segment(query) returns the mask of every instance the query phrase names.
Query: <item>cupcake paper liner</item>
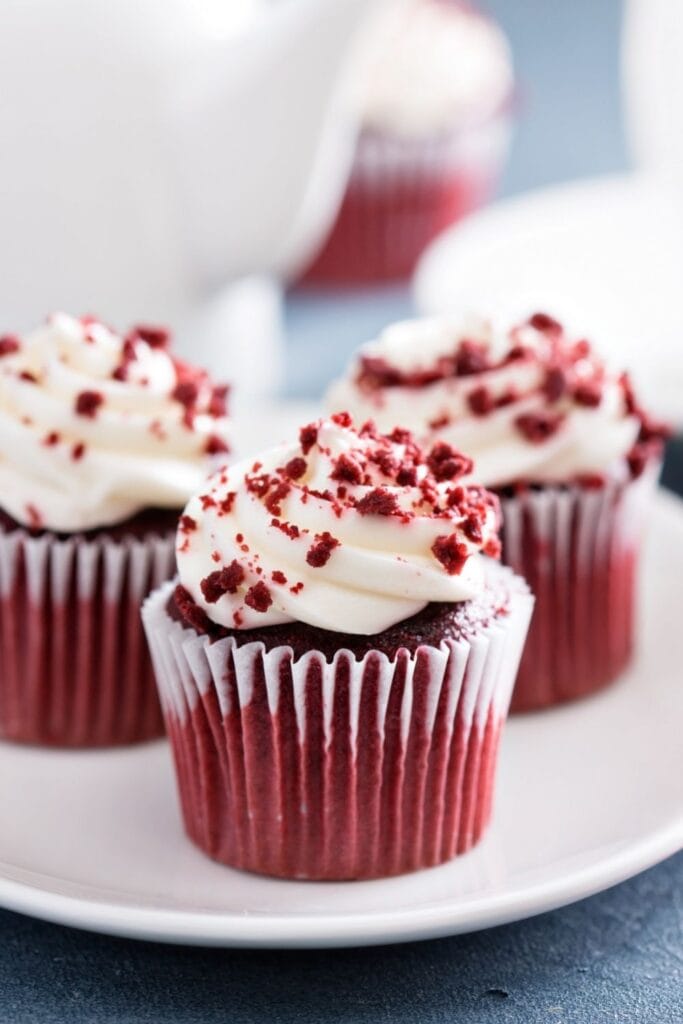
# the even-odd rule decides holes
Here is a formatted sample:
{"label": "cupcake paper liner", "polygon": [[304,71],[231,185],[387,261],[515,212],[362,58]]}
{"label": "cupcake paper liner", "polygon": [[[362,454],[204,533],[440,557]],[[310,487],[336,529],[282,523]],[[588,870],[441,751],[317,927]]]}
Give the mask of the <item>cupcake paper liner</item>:
{"label": "cupcake paper liner", "polygon": [[279,877],[309,879],[353,879],[389,876],[438,864],[474,846],[490,818],[499,739],[534,601],[521,581],[515,581],[509,613],[493,621],[471,640],[443,641],[439,648],[421,647],[413,654],[401,649],[393,660],[373,651],[359,661],[347,650],[339,650],[331,663],[314,650],[295,661],[290,647],[282,646],[269,651],[258,640],[238,647],[231,637],[213,643],[169,617],[166,607],[174,585],[166,585],[149,598],[142,610],[174,758],[186,834],[210,857],[234,867]]}
{"label": "cupcake paper liner", "polygon": [[470,126],[448,135],[428,140],[406,140],[368,131],[361,134],[349,183],[336,220],[322,248],[303,275],[302,282],[315,284],[354,283],[405,278],[409,276],[426,245],[442,230],[485,202],[494,190],[509,144],[511,120],[507,112],[481,125]]}
{"label": "cupcake paper liner", "polygon": [[627,668],[633,654],[637,564],[643,523],[659,471],[658,464],[634,481],[612,482],[599,489],[548,486],[539,491],[503,499],[503,561],[526,579],[537,600],[512,699],[511,712],[539,709],[591,694],[610,683]]}
{"label": "cupcake paper liner", "polygon": [[129,744],[163,734],[163,724],[151,665],[140,620],[140,605],[151,588],[170,578],[174,570],[174,534],[116,541],[101,535],[91,541],[77,535],[66,540],[47,533],[37,538],[19,529],[0,534],[0,738],[29,743],[75,747]]}

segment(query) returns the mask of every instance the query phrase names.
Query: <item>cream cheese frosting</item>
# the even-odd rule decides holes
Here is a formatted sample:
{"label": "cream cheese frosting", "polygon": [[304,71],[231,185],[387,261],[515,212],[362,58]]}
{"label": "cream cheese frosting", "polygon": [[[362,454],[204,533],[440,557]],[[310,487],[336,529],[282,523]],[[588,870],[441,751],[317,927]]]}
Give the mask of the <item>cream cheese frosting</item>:
{"label": "cream cheese frosting", "polygon": [[473,317],[458,323],[436,318],[400,322],[387,328],[377,340],[363,347],[344,378],[333,384],[326,399],[329,409],[348,409],[356,419],[373,418],[381,429],[390,430],[398,423],[414,432],[424,443],[439,438],[472,456],[479,480],[488,488],[518,483],[564,482],[584,475],[603,474],[628,456],[639,436],[642,420],[634,404],[627,377],[610,373],[585,339],[573,337],[552,317],[540,313],[507,331],[496,331],[488,321]]}
{"label": "cream cheese frosting", "polygon": [[478,595],[484,587],[482,553],[498,556],[498,507],[496,498],[477,485],[462,486],[461,478],[473,469],[470,460],[443,443],[423,451],[405,430],[383,436],[371,424],[357,430],[346,414],[304,426],[297,441],[221,470],[189,502],[179,523],[177,553],[180,584],[211,621],[223,627],[245,629],[297,621],[332,631],[371,635],[402,621],[432,602],[463,602]]}
{"label": "cream cheese frosting", "polygon": [[72,533],[117,523],[148,507],[181,508],[228,449],[230,431],[226,408],[227,388],[213,386],[207,375],[174,359],[168,351],[169,334],[165,329],[140,324],[123,337],[93,317],[76,318],[60,312],[49,317],[46,324],[23,338],[11,335],[0,336],[0,506],[23,526]]}
{"label": "cream cheese frosting", "polygon": [[495,23],[462,4],[440,0],[410,0],[382,11],[373,22],[370,52],[376,56],[371,62],[362,105],[362,120],[365,127],[412,138],[428,136],[486,118],[498,112],[510,96],[513,80],[509,46],[502,32]]}

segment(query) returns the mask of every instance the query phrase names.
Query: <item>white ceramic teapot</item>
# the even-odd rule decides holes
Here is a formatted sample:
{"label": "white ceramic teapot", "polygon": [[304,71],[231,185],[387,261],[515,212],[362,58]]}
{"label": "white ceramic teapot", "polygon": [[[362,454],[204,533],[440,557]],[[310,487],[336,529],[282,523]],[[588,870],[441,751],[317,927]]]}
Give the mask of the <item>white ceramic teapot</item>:
{"label": "white ceramic teapot", "polygon": [[177,322],[225,280],[256,271],[283,273],[306,257],[334,213],[351,156],[354,130],[349,117],[333,116],[341,94],[345,53],[372,0],[115,0],[1,0],[0,11],[0,323],[15,330],[28,326],[49,309],[93,310],[120,323],[141,317],[160,317]]}

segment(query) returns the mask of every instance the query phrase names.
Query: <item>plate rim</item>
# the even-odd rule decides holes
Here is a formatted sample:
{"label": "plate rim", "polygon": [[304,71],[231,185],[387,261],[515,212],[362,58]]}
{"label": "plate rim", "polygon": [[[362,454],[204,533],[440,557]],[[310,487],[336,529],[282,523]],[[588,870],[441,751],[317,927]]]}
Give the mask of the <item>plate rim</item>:
{"label": "plate rim", "polygon": [[410,942],[463,934],[522,920],[577,902],[617,885],[683,850],[683,811],[678,818],[625,849],[568,873],[560,882],[547,880],[515,891],[503,898],[499,894],[479,899],[473,908],[459,915],[451,903],[416,909],[334,915],[249,915],[180,911],[124,906],[105,901],[81,899],[0,877],[0,905],[6,909],[50,922],[108,935],[155,942],[229,948],[346,948]]}
{"label": "plate rim", "polygon": [[[621,883],[683,849],[683,806],[665,822],[637,839],[624,840],[622,846],[601,857],[599,849],[592,851],[590,861],[558,877],[544,878],[526,885],[521,884],[507,893],[475,896],[464,909],[452,902],[410,908],[348,913],[306,914],[192,911],[140,906],[67,894],[3,876],[0,862],[0,907],[50,922],[109,935],[164,943],[237,948],[335,948],[400,943],[466,933],[521,920],[573,903]],[[659,489],[655,500],[660,512],[683,533],[683,502],[677,495]],[[382,879],[370,884],[382,885]]]}

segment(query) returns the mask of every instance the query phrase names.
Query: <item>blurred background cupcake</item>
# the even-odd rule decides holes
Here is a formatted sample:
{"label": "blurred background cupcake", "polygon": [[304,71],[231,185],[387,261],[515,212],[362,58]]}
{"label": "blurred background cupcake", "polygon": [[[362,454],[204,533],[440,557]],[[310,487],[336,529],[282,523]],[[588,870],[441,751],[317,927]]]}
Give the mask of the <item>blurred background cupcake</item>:
{"label": "blurred background cupcake", "polygon": [[138,324],[123,337],[92,317],[75,318],[59,312],[28,336],[5,335],[0,338],[0,719],[0,738],[47,745],[92,746],[132,743],[162,734],[162,721],[140,619],[140,605],[148,590],[172,575],[174,540],[180,510],[218,459],[225,460],[228,450],[227,387],[214,385],[204,372],[172,358],[168,329]]}
{"label": "blurred background cupcake", "polygon": [[476,318],[457,322],[436,318],[397,323],[362,350],[345,378],[333,386],[327,398],[331,409],[345,408],[361,419],[371,416],[385,430],[401,420],[425,442],[453,445],[472,454],[476,477],[501,497],[503,516],[503,560],[526,579],[538,600],[512,701],[513,711],[541,708],[592,693],[615,679],[629,664],[633,650],[637,562],[650,499],[659,474],[666,430],[647,415],[636,397],[628,375],[610,372],[585,338],[572,334],[548,314],[539,313],[508,330],[494,330],[490,322]]}
{"label": "blurred background cupcake", "polygon": [[332,230],[303,276],[306,283],[347,284],[408,278],[423,249],[441,230],[477,207],[492,195],[508,149],[513,82],[511,57],[507,41],[497,24],[460,0],[409,0],[407,4],[385,9],[368,26],[366,44],[372,55],[371,69],[360,101],[361,127],[348,186]]}

